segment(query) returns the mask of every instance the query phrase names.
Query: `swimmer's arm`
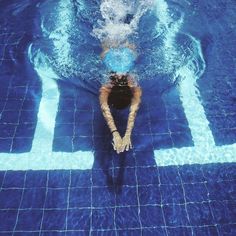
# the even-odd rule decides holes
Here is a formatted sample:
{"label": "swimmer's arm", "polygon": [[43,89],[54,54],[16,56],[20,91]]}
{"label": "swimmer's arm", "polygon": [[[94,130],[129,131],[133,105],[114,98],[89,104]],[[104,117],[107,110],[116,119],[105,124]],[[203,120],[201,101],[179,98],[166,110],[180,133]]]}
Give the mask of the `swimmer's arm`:
{"label": "swimmer's arm", "polygon": [[104,117],[111,132],[115,130],[117,130],[117,128],[114,121],[112,114],[111,114],[109,106],[107,100],[108,102],[108,97],[111,90],[109,87],[103,86],[100,89],[100,95],[99,97],[101,109]]}
{"label": "swimmer's arm", "polygon": [[125,136],[131,136],[132,131],[134,126],[134,123],[139,106],[141,101],[142,91],[140,87],[136,87],[134,88],[133,89],[133,96],[130,108],[130,112],[128,117],[127,128],[125,134]]}

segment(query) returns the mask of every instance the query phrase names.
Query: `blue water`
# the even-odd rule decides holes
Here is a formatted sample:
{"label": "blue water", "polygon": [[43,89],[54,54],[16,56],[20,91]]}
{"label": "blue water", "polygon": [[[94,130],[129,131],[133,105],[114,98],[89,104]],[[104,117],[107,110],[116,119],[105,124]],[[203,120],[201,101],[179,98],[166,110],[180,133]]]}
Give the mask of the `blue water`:
{"label": "blue water", "polygon": [[[142,104],[138,113],[132,138],[133,150],[117,155],[112,149],[110,134],[100,110],[98,98],[98,89],[106,79],[107,70],[100,59],[101,43],[91,32],[102,18],[99,8],[101,1],[11,1],[1,0],[0,5],[0,166],[0,234],[5,235],[179,235],[236,235],[236,178],[235,174],[236,112],[235,47],[236,25],[236,4],[234,0],[200,1],[158,1],[157,10],[148,10],[141,18],[137,29],[134,35],[129,36],[129,40],[137,46],[138,56],[134,71],[143,90]],[[122,111],[112,111],[120,131],[124,133],[126,125],[127,110]],[[191,94],[192,84],[197,96]],[[189,101],[192,107],[188,108],[185,103]]]}

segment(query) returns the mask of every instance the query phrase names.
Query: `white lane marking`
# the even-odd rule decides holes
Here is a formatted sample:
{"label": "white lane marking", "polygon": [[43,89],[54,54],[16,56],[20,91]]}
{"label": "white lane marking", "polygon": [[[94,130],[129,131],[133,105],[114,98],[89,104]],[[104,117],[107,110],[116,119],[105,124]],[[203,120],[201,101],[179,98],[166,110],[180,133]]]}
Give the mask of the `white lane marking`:
{"label": "white lane marking", "polygon": [[[205,69],[205,65],[200,44],[196,39],[189,35],[197,51],[198,55],[193,55],[192,60],[188,62],[188,64],[181,68],[176,72],[176,76],[180,76],[183,79],[180,84],[180,97],[183,107],[191,132],[194,144],[194,147],[172,148],[173,149],[155,150],[154,153],[155,159],[158,166],[193,164],[219,163],[228,162],[236,162],[236,144],[216,147],[212,133],[209,127],[209,123],[207,119],[202,105],[199,99],[199,93],[196,87],[196,80],[200,78]],[[163,0],[158,0],[157,9],[164,11],[158,14],[161,21],[168,24],[170,21],[167,2]],[[174,47],[170,47],[173,43],[173,39],[180,28],[182,23],[181,19],[180,24],[176,23],[177,27],[167,32],[166,39],[166,43],[173,51]],[[198,66],[203,66],[203,68],[199,68]]]}
{"label": "white lane marking", "polygon": [[205,148],[205,150],[204,150],[200,147],[190,147],[178,148],[180,149],[175,148],[164,150],[155,150],[155,159],[158,166],[182,165],[189,164],[200,164],[219,163],[223,163],[236,162],[236,144],[231,144],[233,145],[218,146]]}
{"label": "white lane marking", "polygon": [[[0,170],[42,170],[65,169],[79,169],[83,170],[87,169],[91,169],[94,161],[94,154],[90,151],[79,151],[71,153],[57,152],[52,152],[55,123],[59,100],[59,92],[55,80],[57,76],[54,72],[48,65],[44,55],[39,51],[35,54],[34,61],[35,69],[42,81],[42,97],[40,103],[38,115],[38,120],[32,145],[31,152],[18,154],[16,153],[0,153]],[[29,53],[31,52],[32,44],[29,48]]]}
{"label": "white lane marking", "polygon": [[216,146],[213,138],[212,133],[209,127],[209,123],[205,115],[204,110],[200,101],[198,98],[198,95],[193,78],[190,71],[187,69],[181,72],[183,77],[185,74],[186,78],[180,83],[180,96],[183,106],[185,113],[193,139],[194,143],[194,147],[173,148],[171,149],[155,150],[154,153],[155,159],[158,166],[180,165],[189,164],[200,164],[215,163],[236,162],[236,144],[221,146]]}

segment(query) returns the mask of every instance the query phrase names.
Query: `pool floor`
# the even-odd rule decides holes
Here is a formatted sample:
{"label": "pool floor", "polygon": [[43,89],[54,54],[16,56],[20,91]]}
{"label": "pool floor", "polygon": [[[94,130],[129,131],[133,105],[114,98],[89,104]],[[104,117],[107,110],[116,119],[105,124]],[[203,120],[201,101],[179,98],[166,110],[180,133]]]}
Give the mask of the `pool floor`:
{"label": "pool floor", "polygon": [[[37,66],[35,62],[44,62],[45,57],[33,49],[44,40],[39,33],[38,10],[45,1],[38,0],[31,2],[27,0],[17,1],[1,0],[0,5],[0,168],[0,235],[39,235],[78,235],[177,236],[236,236],[236,228],[236,75],[235,65],[236,55],[235,39],[236,33],[236,4],[234,0],[200,1],[159,1],[163,12],[168,5],[172,9],[184,9],[185,19],[177,39],[185,46],[186,38],[201,51],[198,59],[205,61],[204,73],[197,78],[185,67],[178,71],[185,79],[180,85],[163,94],[156,90],[156,80],[140,81],[143,92],[142,103],[136,119],[132,137],[133,149],[118,155],[112,150],[111,136],[100,110],[97,91],[100,85],[95,83],[92,92],[88,89],[92,84],[74,84],[64,80],[57,80],[52,66]],[[128,109],[121,112],[113,111],[119,130],[124,134]],[[80,1],[85,4],[100,4],[99,1]],[[46,42],[44,51],[51,53]],[[140,43],[140,47],[144,50],[145,45]],[[29,57],[33,54],[35,60]]]}

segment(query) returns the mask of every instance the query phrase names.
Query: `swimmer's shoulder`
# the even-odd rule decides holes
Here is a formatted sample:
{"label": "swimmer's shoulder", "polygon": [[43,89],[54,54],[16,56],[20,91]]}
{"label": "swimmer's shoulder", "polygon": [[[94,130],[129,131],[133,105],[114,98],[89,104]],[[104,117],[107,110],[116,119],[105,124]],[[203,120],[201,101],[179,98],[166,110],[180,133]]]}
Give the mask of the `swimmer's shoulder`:
{"label": "swimmer's shoulder", "polygon": [[129,87],[134,88],[135,87],[139,87],[139,85],[137,81],[137,79],[135,75],[128,75],[128,83]]}
{"label": "swimmer's shoulder", "polygon": [[108,82],[106,83],[101,86],[99,92],[100,90],[100,94],[102,92],[105,93],[103,92],[107,93],[106,92],[109,93],[110,93],[111,90],[113,85],[112,84],[111,82]]}

